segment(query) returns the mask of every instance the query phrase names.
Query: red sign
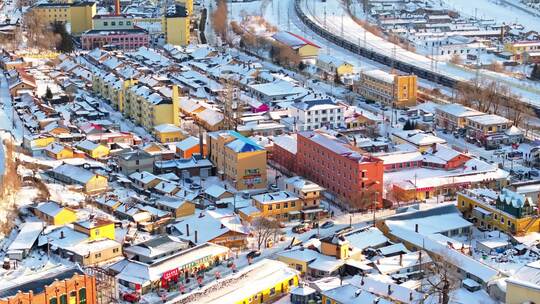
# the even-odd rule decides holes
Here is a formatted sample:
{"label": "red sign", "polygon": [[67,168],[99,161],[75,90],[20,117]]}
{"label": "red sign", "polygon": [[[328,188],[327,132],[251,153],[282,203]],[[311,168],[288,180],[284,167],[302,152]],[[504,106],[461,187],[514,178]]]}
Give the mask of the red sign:
{"label": "red sign", "polygon": [[178,268],[174,268],[176,269],[172,269],[163,273],[162,278],[163,280],[167,281],[172,279],[176,279],[178,277],[179,273]]}

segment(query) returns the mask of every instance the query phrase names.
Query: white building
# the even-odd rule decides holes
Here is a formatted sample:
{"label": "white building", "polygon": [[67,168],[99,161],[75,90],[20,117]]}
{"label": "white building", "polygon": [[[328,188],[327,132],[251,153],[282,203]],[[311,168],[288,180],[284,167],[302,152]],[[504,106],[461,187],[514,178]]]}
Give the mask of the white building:
{"label": "white building", "polygon": [[305,100],[294,103],[289,107],[290,115],[287,123],[292,131],[302,131],[320,129],[318,128],[327,127],[332,129],[346,126],[344,116],[345,106],[329,98]]}

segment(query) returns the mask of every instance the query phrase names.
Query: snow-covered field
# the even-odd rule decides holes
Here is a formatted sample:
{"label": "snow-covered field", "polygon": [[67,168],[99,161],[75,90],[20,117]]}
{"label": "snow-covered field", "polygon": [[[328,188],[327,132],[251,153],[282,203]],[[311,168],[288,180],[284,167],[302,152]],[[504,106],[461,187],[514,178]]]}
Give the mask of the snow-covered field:
{"label": "snow-covered field", "polygon": [[[336,0],[329,0],[325,2],[318,0],[303,0],[301,3],[301,9],[310,19],[328,30],[362,46],[399,59],[406,62],[412,62],[416,65],[451,77],[463,81],[469,81],[477,76],[476,70],[472,70],[460,67],[444,62],[437,61],[404,49],[377,36],[367,31],[352,19],[348,14],[340,1]],[[527,80],[521,80],[505,75],[485,70],[481,70],[478,74],[482,77],[503,82],[510,86],[515,94],[519,95],[526,101],[536,105],[540,107],[540,84]],[[322,45],[328,45],[328,49],[334,49],[338,46],[330,45],[328,41]],[[292,6],[294,0],[289,0],[289,4]],[[294,19],[292,17],[284,19]],[[301,30],[305,28],[300,26]],[[280,24],[280,28],[287,29],[283,28]]]}
{"label": "snow-covered field", "polygon": [[523,25],[527,31],[540,29],[540,18],[532,14],[508,4],[509,3],[518,1],[506,0],[476,0],[472,1],[468,0],[432,0],[433,3],[438,4],[442,2],[443,6],[447,7],[460,12],[464,15],[469,16],[474,16],[485,19],[493,19],[501,23],[509,24],[518,23]]}

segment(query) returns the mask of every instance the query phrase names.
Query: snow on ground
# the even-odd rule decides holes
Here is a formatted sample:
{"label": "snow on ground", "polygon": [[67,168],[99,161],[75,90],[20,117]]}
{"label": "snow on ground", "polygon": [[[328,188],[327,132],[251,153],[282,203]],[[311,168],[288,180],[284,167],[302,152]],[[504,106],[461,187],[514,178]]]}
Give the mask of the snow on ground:
{"label": "snow on ground", "polygon": [[432,2],[438,4],[442,2],[444,7],[450,8],[459,12],[466,16],[474,16],[485,19],[493,19],[500,23],[512,24],[515,23],[522,24],[527,31],[540,29],[540,18],[534,15],[507,3],[511,1],[501,0],[496,1],[492,0],[476,0],[472,1],[468,0],[432,0]]}
{"label": "snow on ground", "polygon": [[80,202],[81,202],[85,199],[85,195],[81,192],[69,190],[69,188],[63,185],[59,184],[54,184],[48,183],[50,184],[46,184],[50,194],[50,200],[73,206],[78,206]]}
{"label": "snow on ground", "polygon": [[451,297],[450,304],[494,304],[499,303],[494,300],[488,295],[486,291],[480,290],[475,292],[471,292],[463,288],[458,289],[451,292]]}
{"label": "snow on ground", "polygon": [[[444,62],[437,61],[404,49],[389,42],[384,39],[366,31],[350,17],[339,0],[327,0],[326,2],[302,0],[301,5],[302,9],[310,19],[324,27],[328,30],[362,46],[399,59],[406,62],[414,62],[415,65],[426,69],[435,71],[459,80],[470,80],[476,77],[476,70],[472,70]],[[481,70],[479,73],[482,77],[503,82],[512,87],[513,92],[521,96],[526,101],[540,106],[540,84],[527,80],[521,80],[513,78],[510,76],[485,70]],[[293,18],[286,14],[287,19],[278,15],[278,20],[286,19],[285,25],[288,25],[288,20]],[[335,46],[330,46],[330,42],[324,42],[331,48],[338,48]],[[289,5],[293,6],[293,0],[289,0]],[[302,32],[305,27],[301,26]],[[294,15],[294,8],[292,12]]]}

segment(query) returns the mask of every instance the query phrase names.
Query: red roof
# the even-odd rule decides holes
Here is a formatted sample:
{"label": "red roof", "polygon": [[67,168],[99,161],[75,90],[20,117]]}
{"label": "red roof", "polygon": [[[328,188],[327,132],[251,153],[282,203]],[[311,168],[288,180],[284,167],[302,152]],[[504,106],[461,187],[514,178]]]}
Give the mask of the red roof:
{"label": "red roof", "polygon": [[287,33],[301,40],[305,43],[309,45],[311,45],[317,48],[319,48],[321,47],[317,45],[309,40],[308,40],[305,38],[295,34],[291,32],[286,31],[288,32]]}

